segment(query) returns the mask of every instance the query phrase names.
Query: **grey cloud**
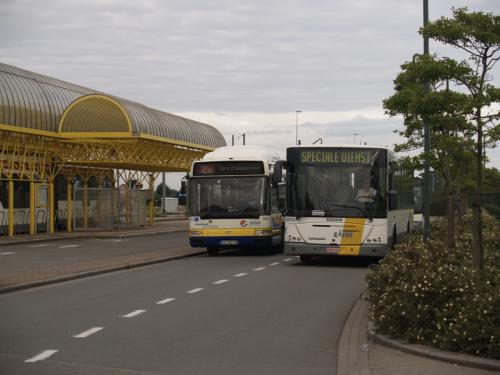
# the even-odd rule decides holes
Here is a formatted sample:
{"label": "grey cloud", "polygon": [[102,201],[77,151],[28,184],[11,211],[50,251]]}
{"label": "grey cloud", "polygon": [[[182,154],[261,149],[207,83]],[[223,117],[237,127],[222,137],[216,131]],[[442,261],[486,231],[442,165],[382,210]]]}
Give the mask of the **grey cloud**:
{"label": "grey cloud", "polygon": [[[171,111],[243,111],[280,112],[299,107],[320,111],[350,110],[381,105],[381,100],[392,92],[392,81],[402,61],[421,49],[421,41],[417,31],[421,21],[421,2],[396,0],[380,2],[366,1],[260,1],[244,2],[227,0],[199,1],[96,1],[74,2],[50,0],[40,1],[34,0],[4,1],[1,5],[4,16],[0,28],[3,38],[0,53],[4,61],[43,73],[142,102],[151,106]],[[450,13],[451,6],[466,2],[450,1],[431,2],[431,17]],[[492,1],[475,1],[474,8],[494,10],[496,2]]]}

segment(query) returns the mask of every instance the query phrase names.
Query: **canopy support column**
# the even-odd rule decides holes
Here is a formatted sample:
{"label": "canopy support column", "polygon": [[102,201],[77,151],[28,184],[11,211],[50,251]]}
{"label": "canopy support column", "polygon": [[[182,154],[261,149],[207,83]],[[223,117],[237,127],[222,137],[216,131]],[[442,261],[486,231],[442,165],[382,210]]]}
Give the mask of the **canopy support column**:
{"label": "canopy support column", "polygon": [[54,193],[54,182],[50,181],[48,188],[48,192],[49,198],[48,196],[49,206],[49,234],[54,234],[55,230],[55,214]]}
{"label": "canopy support column", "polygon": [[14,183],[11,176],[10,178],[9,176],[8,185],[8,236],[13,238],[14,234]]}
{"label": "canopy support column", "polygon": [[152,225],[154,224],[154,186],[155,178],[154,174],[150,174],[149,177],[149,188],[150,192],[149,211],[149,224]]}
{"label": "canopy support column", "polygon": [[29,234],[31,235],[35,235],[36,233],[36,205],[35,201],[36,191],[36,186],[35,184],[32,180],[30,183],[30,188],[29,193],[30,191],[29,200],[29,213],[30,211],[29,220]]}
{"label": "canopy support column", "polygon": [[72,190],[72,185],[71,180],[68,180],[67,185],[67,231],[68,233],[72,233],[72,215],[73,211]]}
{"label": "canopy support column", "polygon": [[87,229],[88,227],[88,185],[86,181],[83,188],[83,218],[84,224],[83,222],[84,229]]}

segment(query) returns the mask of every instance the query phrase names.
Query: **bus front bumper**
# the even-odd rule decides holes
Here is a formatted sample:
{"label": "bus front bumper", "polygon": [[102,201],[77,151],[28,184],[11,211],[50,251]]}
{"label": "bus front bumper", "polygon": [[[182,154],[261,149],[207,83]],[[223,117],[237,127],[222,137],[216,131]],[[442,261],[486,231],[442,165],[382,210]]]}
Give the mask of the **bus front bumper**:
{"label": "bus front bumper", "polygon": [[388,248],[386,244],[364,244],[356,246],[352,245],[345,246],[323,245],[317,244],[295,243],[285,242],[284,247],[284,253],[287,255],[324,255],[347,256],[363,256],[384,257],[387,253]]}
{"label": "bus front bumper", "polygon": [[273,245],[273,236],[234,236],[232,237],[190,237],[190,243],[191,247],[203,247],[207,248],[211,247],[222,248],[233,248],[256,247],[269,247]]}

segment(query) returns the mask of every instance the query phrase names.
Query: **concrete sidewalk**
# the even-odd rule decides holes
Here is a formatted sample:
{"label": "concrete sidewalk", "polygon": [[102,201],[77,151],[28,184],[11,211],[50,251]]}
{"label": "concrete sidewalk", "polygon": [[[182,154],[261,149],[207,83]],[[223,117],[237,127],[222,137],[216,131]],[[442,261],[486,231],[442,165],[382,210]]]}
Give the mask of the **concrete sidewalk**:
{"label": "concrete sidewalk", "polygon": [[[4,293],[97,274],[130,268],[205,253],[199,249],[192,249],[188,243],[187,238],[188,220],[165,220],[156,222],[153,226],[140,229],[136,228],[113,232],[89,231],[55,235],[43,235],[35,237],[21,236],[10,239],[3,239],[0,248],[0,293]],[[186,233],[180,241],[177,237],[173,242],[166,242],[160,235],[176,234],[180,232]]]}
{"label": "concrete sidewalk", "polygon": [[71,233],[63,232],[57,232],[54,234],[50,234],[42,233],[34,235],[25,234],[17,235],[11,238],[4,236],[0,236],[0,246],[8,246],[18,244],[25,244],[30,243],[61,240],[71,238],[125,238],[137,236],[145,236],[149,235],[160,234],[164,232],[166,227],[172,223],[177,222],[187,223],[185,227],[187,231],[188,218],[182,215],[172,215],[167,217],[156,217],[153,225],[147,225],[143,227],[134,227],[136,226],[127,227],[123,226],[117,230],[95,230],[91,229],[87,230],[79,230]]}
{"label": "concrete sidewalk", "polygon": [[477,357],[442,351],[418,345],[410,345],[375,334],[369,331],[368,312],[368,304],[362,295],[353,307],[346,322],[338,345],[337,366],[337,375],[475,375],[490,375],[500,373],[500,361],[485,359]]}

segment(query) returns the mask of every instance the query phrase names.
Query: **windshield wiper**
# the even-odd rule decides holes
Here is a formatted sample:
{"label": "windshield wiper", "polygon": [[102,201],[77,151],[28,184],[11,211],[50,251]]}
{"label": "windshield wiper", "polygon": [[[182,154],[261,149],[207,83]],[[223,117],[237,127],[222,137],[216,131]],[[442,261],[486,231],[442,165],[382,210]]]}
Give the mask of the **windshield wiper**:
{"label": "windshield wiper", "polygon": [[363,216],[367,217],[370,221],[373,221],[373,219],[366,211],[366,210],[361,207],[355,206],[346,205],[331,203],[325,203],[325,206],[329,207],[330,206],[345,208],[354,208],[360,210],[363,215]]}

